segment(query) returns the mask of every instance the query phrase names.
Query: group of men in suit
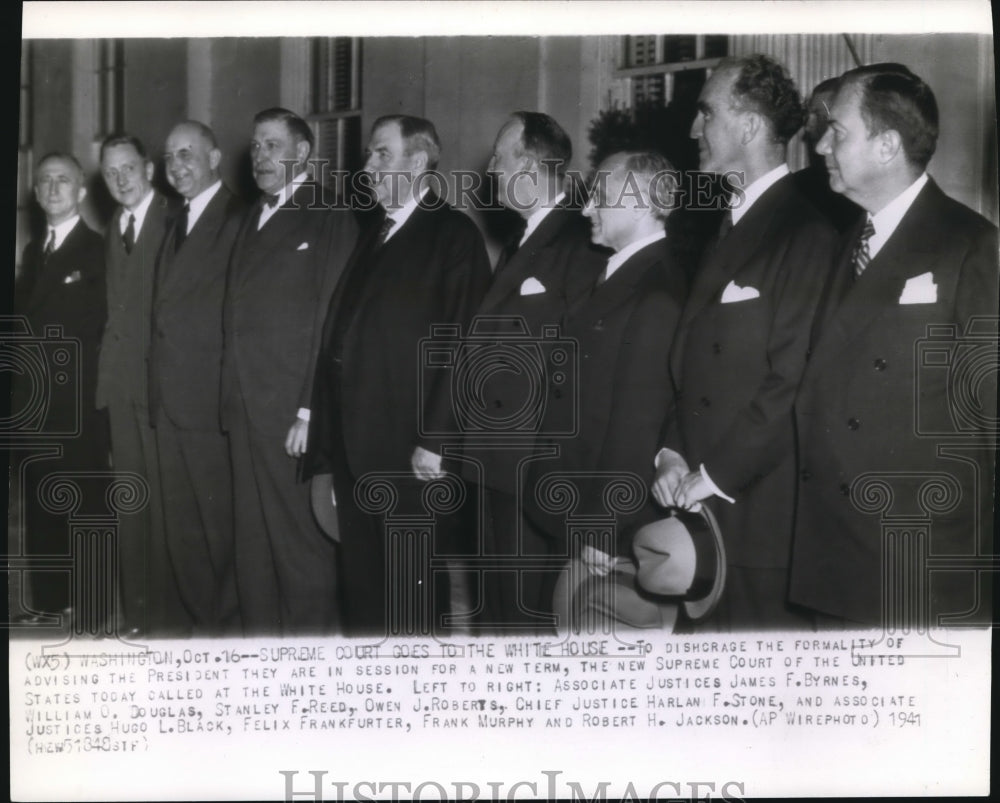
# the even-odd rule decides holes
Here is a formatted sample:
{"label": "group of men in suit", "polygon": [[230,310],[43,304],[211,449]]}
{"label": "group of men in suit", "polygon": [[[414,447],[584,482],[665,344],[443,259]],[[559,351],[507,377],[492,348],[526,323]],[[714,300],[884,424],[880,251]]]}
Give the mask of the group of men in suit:
{"label": "group of men in suit", "polygon": [[[924,172],[937,140],[937,109],[928,86],[900,64],[857,68],[824,89],[826,126],[814,131],[832,189],[865,210],[853,226],[812,204],[786,165],[787,146],[806,116],[788,71],[766,55],[724,60],[704,85],[694,126],[703,172],[742,177],[692,277],[672,249],[664,225],[679,196],[677,172],[656,152],[617,152],[600,165],[583,209],[565,194],[571,141],[555,120],[541,112],[515,112],[498,132],[489,166],[500,202],[519,221],[492,270],[479,228],[430,188],[441,145],[432,122],[403,114],[380,118],[373,124],[364,169],[377,206],[362,216],[327,197],[305,169],[314,142],[307,122],[284,108],[255,116],[249,150],[260,197],[247,209],[219,180],[220,151],[210,128],[190,120],[174,126],[164,146],[165,175],[184,203],[173,208],[152,188],[153,165],[135,137],[112,135],[101,148],[102,174],[118,206],[100,255],[97,236],[78,220],[83,176],[73,157],[54,155],[40,161],[35,192],[53,233],[26,252],[21,309],[36,326],[54,319],[82,340],[84,369],[97,374],[96,405],[109,411],[112,466],[147,478],[151,503],[120,528],[121,606],[129,627],[158,634],[233,634],[444,632],[458,620],[480,633],[544,632],[556,626],[552,595],[565,561],[576,556],[597,576],[631,553],[631,534],[673,508],[713,507],[727,550],[727,589],[704,630],[790,629],[883,623],[881,524],[852,500],[852,487],[865,472],[941,473],[935,442],[914,435],[914,402],[943,411],[954,400],[953,374],[939,370],[924,383],[910,354],[929,324],[966,324],[997,313],[996,227],[943,194]],[[638,478],[648,492],[615,519],[615,540],[569,544],[550,480],[573,476],[581,516],[601,512],[607,477]],[[975,540],[972,524],[992,514],[983,490],[975,503],[934,524],[932,550],[956,553]],[[929,608],[940,615],[974,609],[981,588],[958,570],[931,584]],[[992,442],[986,426],[971,430],[981,489],[991,487]],[[463,578],[473,605],[463,620],[450,610],[453,578]],[[426,529],[430,500],[449,481],[454,495]],[[431,359],[425,346],[443,326],[452,340]],[[333,533],[320,531],[325,512],[338,522]]]}

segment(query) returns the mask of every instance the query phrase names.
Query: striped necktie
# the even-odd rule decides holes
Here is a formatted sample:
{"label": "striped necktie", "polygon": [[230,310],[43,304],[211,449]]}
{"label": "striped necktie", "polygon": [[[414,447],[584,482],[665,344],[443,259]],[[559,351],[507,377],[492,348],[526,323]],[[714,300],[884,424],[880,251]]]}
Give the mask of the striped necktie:
{"label": "striped necktie", "polygon": [[55,249],[55,230],[50,228],[50,235],[45,246],[43,253],[43,261],[47,261],[54,251]]}
{"label": "striped necktie", "polygon": [[855,279],[859,278],[868,266],[871,260],[869,244],[870,239],[875,233],[873,223],[870,217],[868,217],[858,242],[855,247],[852,259]]}

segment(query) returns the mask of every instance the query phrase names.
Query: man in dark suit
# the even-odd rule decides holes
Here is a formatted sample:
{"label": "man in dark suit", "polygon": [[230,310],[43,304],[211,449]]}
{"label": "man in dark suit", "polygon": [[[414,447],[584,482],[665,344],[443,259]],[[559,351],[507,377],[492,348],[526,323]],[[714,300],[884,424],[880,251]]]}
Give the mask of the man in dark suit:
{"label": "man in dark suit", "polygon": [[[381,634],[396,621],[420,614],[403,601],[404,611],[388,606],[386,530],[381,516],[362,510],[355,498],[355,483],[369,472],[394,472],[398,478],[401,511],[422,514],[420,481],[403,479],[408,474],[423,482],[443,476],[441,440],[421,436],[421,419],[429,424],[423,431],[452,432],[450,393],[438,370],[430,381],[419,384],[420,343],[436,324],[467,324],[489,283],[489,264],[482,238],[474,223],[432,192],[424,176],[437,165],[441,145],[432,122],[416,117],[390,116],[374,122],[365,164],[381,213],[362,234],[331,301],[324,328],[316,376],[309,464],[310,473],[332,472],[340,531],[340,567],[345,631],[352,634]],[[403,568],[409,581],[434,584],[430,605],[435,617],[447,610],[449,586],[444,572],[429,576],[425,559]],[[430,548],[440,554],[447,544],[438,543]],[[447,522],[439,522],[439,534],[448,529]]]}
{"label": "man in dark suit", "polygon": [[347,209],[331,209],[332,202],[322,197],[319,185],[307,178],[306,165],[314,143],[309,124],[290,111],[274,107],[256,114],[250,148],[254,178],[263,195],[245,216],[231,259],[225,306],[225,348],[222,391],[222,413],[232,456],[236,518],[236,572],[244,630],[248,634],[330,633],[337,625],[335,548],[312,518],[308,486],[298,481],[296,459],[303,453],[308,432],[319,322],[356,237],[356,224]]}
{"label": "man in dark suit", "polygon": [[219,171],[222,156],[211,129],[198,121],[177,123],[166,139],[164,157],[167,179],[185,201],[173,218],[157,260],[150,357],[150,406],[158,442],[169,554],[186,612],[174,611],[178,627],[186,614],[195,635],[229,635],[240,630],[235,578],[231,471],[227,441],[220,427],[219,400],[222,351],[222,309],[229,258],[242,215],[242,204],[221,182]]}
{"label": "man in dark suit", "polygon": [[717,610],[699,628],[708,630],[771,629],[812,627],[808,615],[787,605],[787,580],[794,510],[795,454],[792,403],[805,362],[809,331],[821,290],[831,267],[836,244],[834,229],[799,192],[785,162],[787,143],[802,123],[802,108],[794,85],[785,68],[764,55],[724,61],[703,88],[691,136],[698,139],[702,171],[743,174],[717,240],[706,253],[696,274],[669,360],[678,396],[664,450],[657,457],[658,472],[653,494],[661,504],[693,509],[709,499],[725,540],[728,562],[727,587]]}
{"label": "man in dark suit", "polygon": [[109,193],[119,205],[112,216],[105,240],[108,318],[101,343],[97,385],[97,407],[108,411],[113,467],[116,471],[131,472],[147,479],[149,497],[147,505],[139,514],[123,517],[119,524],[119,582],[124,629],[134,636],[147,629],[155,631],[166,624],[168,610],[176,610],[180,599],[166,551],[157,449],[148,406],[148,359],[156,256],[164,235],[168,203],[152,186],[154,166],[140,140],[128,134],[111,134],[101,145],[101,171]]}
{"label": "man in dark suit", "polygon": [[[565,191],[565,172],[572,155],[571,140],[555,120],[540,112],[515,112],[499,131],[488,170],[495,176],[500,204],[516,213],[521,224],[501,251],[490,286],[477,312],[477,316],[499,316],[476,321],[476,334],[510,338],[514,348],[543,335],[543,327],[558,327],[569,305],[583,294],[588,294],[611,252],[591,244],[589,226]],[[488,375],[482,389],[482,415],[497,418],[495,424],[467,434],[464,475],[487,492],[488,525],[478,541],[478,552],[483,555],[548,554],[546,537],[521,515],[523,472],[533,453],[539,421],[520,426],[522,412],[530,414],[547,389],[535,387],[537,376],[506,363],[500,354],[495,370]],[[535,571],[491,571],[482,563],[479,583],[482,627],[505,632],[531,625],[541,591],[536,587],[541,575]]]}
{"label": "man in dark suit", "polygon": [[[48,363],[48,406],[35,409],[40,433],[67,433],[54,442],[62,449],[59,457],[24,461],[21,465],[21,484],[24,500],[25,555],[37,557],[61,557],[70,555],[69,532],[65,518],[46,510],[39,493],[42,482],[53,471],[95,471],[108,469],[107,416],[94,405],[99,344],[106,317],[104,254],[102,238],[82,221],[78,208],[86,195],[83,170],[74,156],[60,152],[45,155],[37,164],[34,185],[35,197],[46,218],[45,237],[31,242],[24,250],[21,275],[15,287],[14,312],[26,316],[34,335],[43,338],[47,327],[62,327],[62,338],[78,341],[78,367],[63,360]],[[65,571],[36,571],[29,574],[33,610],[36,614],[64,612],[70,605],[70,583]],[[43,389],[33,388],[29,377],[18,376],[14,382],[12,410],[24,414],[33,407],[32,395]],[[80,384],[69,393],[60,392],[59,368],[79,369]],[[43,352],[47,359],[56,359],[51,346]],[[85,583],[90,579],[77,577],[75,581]]]}
{"label": "man in dark suit", "polygon": [[[998,311],[998,247],[996,226],[945,195],[925,172],[938,140],[938,109],[928,84],[900,64],[878,64],[846,72],[832,106],[830,127],[817,148],[826,159],[832,187],[860,205],[867,213],[845,240],[842,257],[826,290],[813,333],[811,353],[796,405],[799,439],[800,475],[790,598],[826,615],[822,620],[837,625],[935,626],[953,621],[989,623],[989,573],[929,568],[918,559],[991,554],[996,436],[996,318]],[[896,542],[888,530],[901,513],[909,523]]]}
{"label": "man in dark suit", "polygon": [[829,118],[829,110],[837,90],[838,79],[832,78],[823,81],[815,87],[806,106],[806,116],[802,137],[809,156],[809,164],[794,174],[799,189],[841,234],[846,231],[862,216],[861,208],[843,195],[834,191],[830,186],[829,175],[822,157],[815,152],[815,148],[827,129]]}
{"label": "man in dark suit", "polygon": [[[604,476],[578,481],[580,503],[574,515],[615,513],[615,543],[583,543],[579,557],[597,574],[609,570],[616,556],[631,557],[631,535],[636,528],[660,515],[649,498],[630,512],[606,510],[605,484],[612,475],[633,475],[644,492],[653,481],[655,457],[667,413],[674,403],[667,358],[688,290],[683,269],[670,256],[664,225],[676,195],[677,173],[664,157],[652,152],[614,154],[600,166],[584,214],[590,219],[592,240],[615,251],[602,271],[591,279],[591,292],[578,298],[564,316],[563,337],[577,341],[579,364],[576,401],[571,390],[554,383],[547,391],[548,399],[543,433],[570,430],[564,423],[578,407],[577,433],[571,438],[558,440],[542,434],[540,444],[559,447],[558,458],[534,461],[528,477],[526,512],[547,535],[551,557],[573,558],[573,545],[567,543],[565,518],[546,511],[545,474],[566,472],[591,472]],[[546,572],[545,599],[535,601],[549,611],[558,570]]]}

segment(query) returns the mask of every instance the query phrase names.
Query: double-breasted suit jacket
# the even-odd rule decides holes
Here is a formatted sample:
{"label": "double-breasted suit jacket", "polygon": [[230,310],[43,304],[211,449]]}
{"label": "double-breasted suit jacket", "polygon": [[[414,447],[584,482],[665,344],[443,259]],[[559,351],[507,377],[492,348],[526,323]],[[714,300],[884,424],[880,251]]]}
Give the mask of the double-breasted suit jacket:
{"label": "double-breasted suit jacket", "polygon": [[704,464],[713,482],[737,502],[715,504],[730,565],[778,569],[788,565],[795,488],[794,467],[795,455],[792,404],[806,359],[810,328],[818,300],[836,254],[836,235],[832,228],[800,194],[792,177],[786,175],[765,191],[722,240],[710,246],[695,277],[671,353],[671,370],[677,390],[676,416],[669,431],[692,471]]}
{"label": "double-breasted suit jacket", "polygon": [[[540,443],[559,446],[559,458],[534,462],[528,480],[526,513],[558,544],[564,544],[565,520],[546,512],[538,497],[538,483],[547,473],[574,472],[625,473],[639,477],[646,501],[636,512],[617,515],[618,553],[630,556],[630,532],[659,515],[647,495],[666,416],[673,405],[674,395],[667,360],[688,289],[683,269],[673,260],[666,240],[656,241],[639,250],[588,295],[579,300],[564,316],[564,334],[578,343],[579,375],[575,388],[554,386],[547,389],[546,430],[569,432],[574,405],[578,412],[577,434],[569,439],[540,437]],[[580,513],[603,513],[604,480],[582,481]]]}
{"label": "double-breasted suit jacket", "polygon": [[247,214],[233,252],[225,310],[225,356],[223,368],[223,420],[225,424],[241,404],[254,430],[284,436],[300,408],[309,408],[316,351],[316,320],[322,316],[356,238],[357,228],[353,215],[345,209],[331,209],[334,200],[325,197],[316,183],[307,182],[257,231],[260,201]]}
{"label": "double-breasted suit jacket", "polygon": [[[319,329],[331,295],[354,244],[357,229],[353,214],[324,196],[317,184],[305,182],[259,227],[264,199],[259,200],[245,216],[230,265],[224,317],[225,344],[222,385],[222,419],[229,436],[234,483],[237,579],[245,633],[330,633],[338,626],[336,547],[320,530],[311,513],[308,485],[299,481],[298,464],[285,453],[285,437],[301,409],[310,409]],[[316,410],[310,410],[309,430],[317,425]]]}
{"label": "double-breasted suit jacket", "polygon": [[[579,211],[564,203],[550,211],[508,261],[500,263],[475,316],[495,316],[504,320],[478,319],[476,326],[476,336],[491,335],[500,343],[525,343],[543,337],[545,327],[558,330],[566,312],[580,297],[589,293],[612,252],[591,244],[589,224]],[[466,450],[466,457],[480,464],[481,472],[466,465],[466,478],[481,479],[487,487],[514,496],[517,492],[518,463],[533,453],[533,439],[541,420],[532,416],[528,424],[508,433],[499,425],[485,433],[470,433],[469,444],[475,443],[477,434],[486,434],[497,441],[494,448],[477,449],[470,445]],[[546,390],[535,386],[537,374],[504,370],[487,377],[481,390],[485,418],[521,418],[519,414],[533,413],[532,406]],[[517,441],[522,448],[511,448],[508,439]]]}
{"label": "double-breasted suit jacket", "polygon": [[[845,238],[842,259],[830,282],[814,331],[810,357],[796,404],[800,469],[790,598],[825,613],[868,624],[881,623],[883,593],[902,591],[885,583],[882,532],[895,516],[927,517],[928,537],[921,548],[926,555],[974,555],[990,551],[996,406],[996,318],[998,311],[998,230],[980,216],[948,197],[929,179],[887,241],[855,281],[851,259],[864,220]],[[972,612],[982,622],[990,621],[988,595],[976,597],[987,572],[926,570],[915,564],[904,568],[911,596],[919,584],[930,592],[918,599],[932,615]]]}

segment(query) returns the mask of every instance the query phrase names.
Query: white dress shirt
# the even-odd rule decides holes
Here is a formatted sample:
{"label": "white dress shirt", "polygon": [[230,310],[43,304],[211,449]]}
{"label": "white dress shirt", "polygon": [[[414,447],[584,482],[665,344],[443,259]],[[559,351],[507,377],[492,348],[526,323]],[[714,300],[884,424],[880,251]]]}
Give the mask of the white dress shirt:
{"label": "white dress shirt", "polygon": [[134,237],[137,241],[146,215],[151,205],[154,193],[151,187],[150,190],[134,210],[130,210],[123,208],[121,216],[119,218],[119,231],[123,237],[128,226],[128,221],[130,216],[134,217]]}
{"label": "white dress shirt", "polygon": [[262,206],[260,216],[258,220],[257,229],[260,230],[263,226],[287,201],[304,182],[308,180],[308,176],[306,172],[301,172],[295,176],[290,184],[285,184],[277,194],[277,201],[273,206],[266,203]]}
{"label": "white dress shirt", "polygon": [[735,193],[730,196],[730,208],[734,225],[745,215],[756,201],[774,184],[782,178],[790,173],[788,166],[783,163],[762,176],[748,186],[743,189],[743,202],[734,206],[734,202],[740,197]]}
{"label": "white dress shirt", "polygon": [[926,171],[905,190],[877,213],[868,216],[873,225],[875,233],[868,239],[869,259],[873,259],[896,229],[904,216],[929,179]]}
{"label": "white dress shirt", "polygon": [[411,197],[402,207],[392,210],[386,210],[386,217],[394,221],[394,225],[390,228],[383,241],[383,243],[388,241],[406,222],[416,209],[419,203],[426,196],[430,188],[425,182],[420,191],[419,197]]}
{"label": "white dress shirt", "polygon": [[629,258],[642,249],[651,244],[657,242],[666,238],[666,231],[659,231],[633,242],[613,254],[608,260],[607,266],[604,273],[604,280],[609,279]]}
{"label": "white dress shirt", "polygon": [[75,226],[80,219],[79,213],[70,218],[54,226],[48,226],[43,247],[49,243],[52,239],[52,233],[55,232],[55,237],[53,250],[58,249],[70,232]]}
{"label": "white dress shirt", "polygon": [[519,242],[519,247],[523,245],[534,231],[538,228],[547,215],[561,203],[566,197],[566,192],[561,192],[554,200],[551,206],[539,206],[526,220],[526,224],[524,232]]}

